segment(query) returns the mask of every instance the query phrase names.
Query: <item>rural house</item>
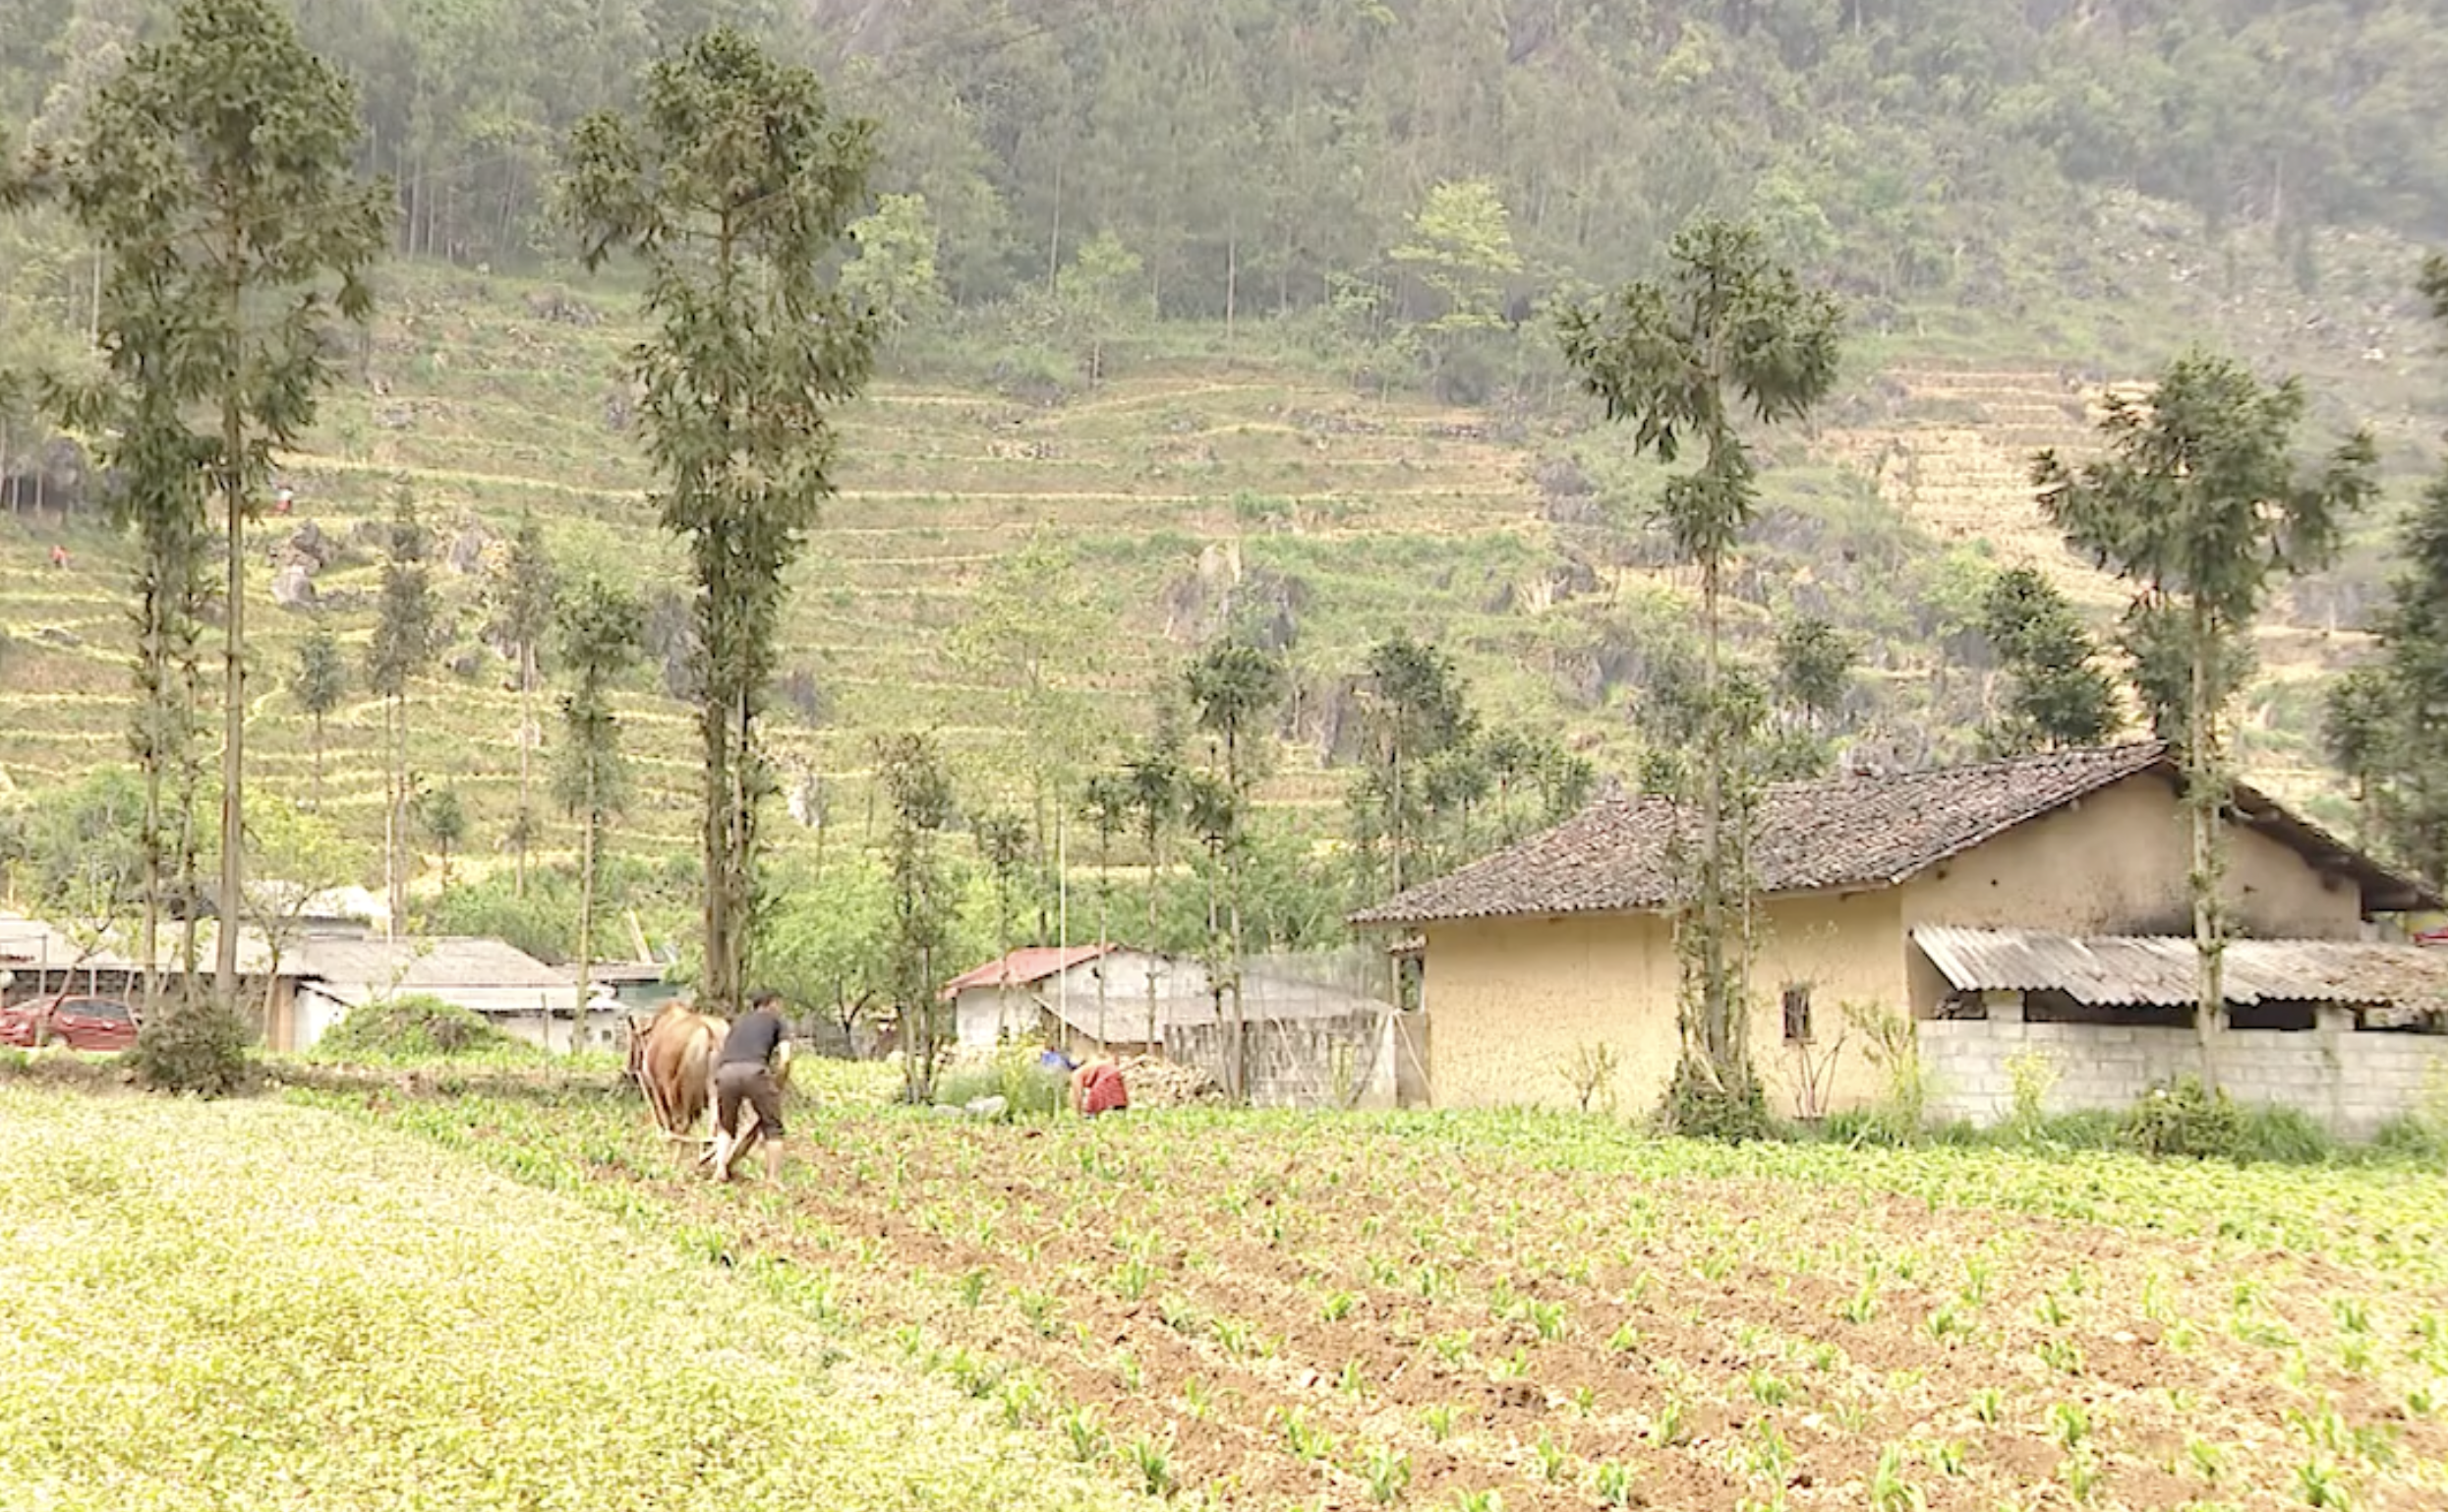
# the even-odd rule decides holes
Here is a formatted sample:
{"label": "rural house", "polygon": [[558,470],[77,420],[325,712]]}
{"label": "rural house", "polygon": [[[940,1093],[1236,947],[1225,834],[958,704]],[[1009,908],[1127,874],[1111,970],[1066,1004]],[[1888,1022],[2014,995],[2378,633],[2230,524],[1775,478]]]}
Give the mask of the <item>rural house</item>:
{"label": "rural house", "polygon": [[[1761,893],[1750,1031],[1755,1057],[1782,1112],[1810,1116],[1874,1100],[1882,1082],[1842,1011],[1850,1003],[1909,1018],[1936,1081],[1933,1117],[1990,1121],[2008,1108],[2009,1059],[2035,1052],[2053,1063],[2052,1110],[2125,1106],[2156,1079],[2199,1068],[2192,1000],[2187,834],[2175,760],[2161,743],[2137,742],[1920,772],[1778,785],[1765,794],[1753,868]],[[1662,1093],[1677,1054],[1678,966],[1668,913],[1679,882],[1668,856],[1679,813],[1661,796],[1609,795],[1554,828],[1354,915],[1358,924],[1400,928],[1419,937],[1430,1091],[1438,1105],[1570,1104],[1568,1066],[1600,1045],[1612,1047],[1618,1104],[1646,1109]],[[2430,894],[2246,786],[2234,799],[2226,890],[2236,934],[2218,1073],[2238,1097],[2302,1106],[2345,1133],[2362,1133],[2417,1105],[2428,1078],[2448,1075],[2448,950],[2377,942],[2374,915],[2437,905]]]}
{"label": "rural house", "polygon": [[[1206,969],[1199,962],[1111,944],[1068,947],[1022,947],[948,981],[939,996],[953,1005],[960,1051],[983,1054],[1007,1038],[1055,1045],[1076,1056],[1159,1054],[1205,1071],[1224,1086],[1234,1084],[1235,1036],[1229,997],[1220,1012]],[[1240,1056],[1253,1101],[1263,1105],[1394,1100],[1396,1069],[1392,1016],[1387,1004],[1328,978],[1330,961],[1288,962],[1262,958],[1243,963]]]}
{"label": "rural house", "polygon": [[[262,931],[247,927],[239,936],[241,997],[253,1009],[265,1050],[307,1050],[353,1006],[389,996],[428,995],[480,1015],[516,1039],[562,1049],[577,999],[573,972],[544,963],[500,940],[470,937],[374,937],[356,927],[311,934],[286,944],[275,965]],[[144,965],[114,938],[85,946],[40,921],[0,913],[0,967],[8,1000],[77,988],[137,1002],[143,993]],[[587,1024],[591,1044],[615,1046],[626,1029],[622,1010],[607,993]],[[159,952],[164,973],[174,973],[182,955],[173,938]]]}

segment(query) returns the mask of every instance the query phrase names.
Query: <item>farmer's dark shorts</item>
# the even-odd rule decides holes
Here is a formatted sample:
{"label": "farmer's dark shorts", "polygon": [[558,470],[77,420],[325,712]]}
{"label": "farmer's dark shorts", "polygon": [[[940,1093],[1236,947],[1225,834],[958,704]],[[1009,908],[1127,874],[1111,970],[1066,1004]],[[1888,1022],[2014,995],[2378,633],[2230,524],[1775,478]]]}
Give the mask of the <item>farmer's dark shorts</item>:
{"label": "farmer's dark shorts", "polygon": [[778,1140],[786,1135],[779,1088],[769,1068],[761,1063],[737,1062],[719,1066],[715,1079],[718,1127],[728,1133],[737,1134],[740,1104],[745,1101],[757,1112],[760,1135]]}

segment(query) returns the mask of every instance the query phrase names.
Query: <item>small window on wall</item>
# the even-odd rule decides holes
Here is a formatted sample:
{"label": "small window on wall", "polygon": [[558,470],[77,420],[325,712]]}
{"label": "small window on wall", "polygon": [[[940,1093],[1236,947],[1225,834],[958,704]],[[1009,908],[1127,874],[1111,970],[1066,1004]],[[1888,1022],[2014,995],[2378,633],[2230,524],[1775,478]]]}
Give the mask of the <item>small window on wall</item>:
{"label": "small window on wall", "polygon": [[1811,1007],[1811,989],[1808,983],[1788,983],[1782,990],[1783,1038],[1790,1043],[1806,1043],[1812,1040]]}

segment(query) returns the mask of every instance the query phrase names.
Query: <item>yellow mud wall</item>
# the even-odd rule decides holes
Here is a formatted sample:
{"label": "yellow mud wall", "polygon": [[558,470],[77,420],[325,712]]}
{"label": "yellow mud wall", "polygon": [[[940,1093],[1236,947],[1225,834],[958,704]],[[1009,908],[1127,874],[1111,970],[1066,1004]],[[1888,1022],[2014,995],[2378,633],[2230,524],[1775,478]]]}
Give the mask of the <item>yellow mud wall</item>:
{"label": "yellow mud wall", "polygon": [[[1679,972],[1667,921],[1653,914],[1609,914],[1432,924],[1426,929],[1426,987],[1431,1090],[1435,1106],[1575,1106],[1575,1095],[1565,1071],[1581,1046],[1610,1045],[1617,1061],[1612,1085],[1616,1112],[1637,1117],[1654,1109],[1667,1084],[1677,1056],[1676,1000]],[[1753,974],[1752,1041],[1756,1063],[1779,1110],[1796,1112],[1805,1076],[1817,1076],[1832,1109],[1874,1099],[1879,1081],[1853,1038],[1838,1046],[1844,1001],[1874,1002],[1900,1011],[1904,1002],[1904,956],[1898,898],[1892,892],[1773,901]],[[1784,1042],[1780,994],[1787,983],[1810,984],[1814,1037],[1807,1050]]]}
{"label": "yellow mud wall", "polygon": [[1603,914],[1429,924],[1426,932],[1424,989],[1428,1027],[1431,1101],[1438,1107],[1575,1106],[1575,1098],[1563,1071],[1578,1046],[1610,1045],[1617,1059],[1613,1086],[1619,1111],[1640,1112],[1654,1105],[1674,1065],[1676,964],[1665,920],[1647,914]]}
{"label": "yellow mud wall", "polygon": [[[1865,1055],[1865,1035],[1848,1027],[1843,1009],[1848,1002],[1901,1017],[1909,1015],[1901,901],[1897,889],[1862,893],[1795,895],[1770,900],[1752,974],[1754,1004],[1750,1026],[1754,1062],[1770,1090],[1772,1106],[1784,1115],[1836,1111],[1876,1101],[1883,1090],[1883,1075]],[[1783,1035],[1782,993],[1787,984],[1806,984],[1810,990],[1812,1034],[1808,1044],[1787,1043]],[[1817,1087],[1815,1108],[1803,1107],[1805,1080]]]}
{"label": "yellow mud wall", "polygon": [[[2030,929],[2071,934],[2190,934],[2189,837],[2182,809],[2167,783],[2143,773],[2057,812],[2018,827],[1915,876],[1903,887],[1905,923]],[[2360,935],[2361,899],[2355,884],[2321,874],[2294,849],[2253,830],[2231,825],[2225,894],[2242,932],[2262,937],[2353,939]]]}

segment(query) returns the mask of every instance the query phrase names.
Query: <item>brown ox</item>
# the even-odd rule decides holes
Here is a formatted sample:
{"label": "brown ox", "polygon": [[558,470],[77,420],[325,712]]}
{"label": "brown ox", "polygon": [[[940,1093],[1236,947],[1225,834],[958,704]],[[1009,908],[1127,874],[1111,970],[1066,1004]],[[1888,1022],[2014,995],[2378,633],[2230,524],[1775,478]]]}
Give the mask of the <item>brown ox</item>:
{"label": "brown ox", "polygon": [[692,1138],[698,1121],[711,1105],[714,1065],[729,1026],[726,1019],[698,1013],[686,1003],[669,1000],[641,1029],[638,1019],[630,1018],[628,1071],[640,1083],[661,1130],[671,1138]]}

